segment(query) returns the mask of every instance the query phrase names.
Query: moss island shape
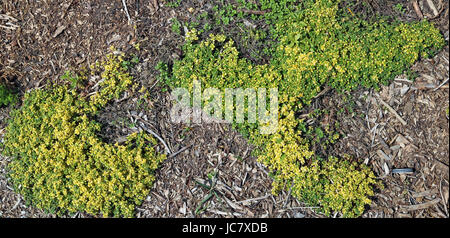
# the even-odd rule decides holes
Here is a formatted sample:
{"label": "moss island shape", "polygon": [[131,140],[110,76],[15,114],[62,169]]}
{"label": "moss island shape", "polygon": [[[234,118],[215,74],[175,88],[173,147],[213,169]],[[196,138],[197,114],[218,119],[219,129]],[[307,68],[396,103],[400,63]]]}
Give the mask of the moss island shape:
{"label": "moss island shape", "polygon": [[[88,98],[80,96],[75,88],[67,86],[56,86],[52,88],[34,90],[25,94],[22,106],[18,109],[13,111],[4,137],[3,152],[6,156],[10,156],[12,160],[8,166],[9,176],[16,191],[23,195],[27,203],[52,213],[62,214],[83,211],[96,215],[100,214],[105,217],[112,216],[121,216],[130,217],[134,215],[136,205],[140,205],[147,195],[155,179],[154,172],[166,156],[155,152],[154,147],[156,140],[146,133],[135,133],[129,136],[124,144],[110,144],[105,142],[97,135],[100,130],[100,124],[94,120],[94,115],[111,100],[118,97],[133,81],[127,70],[128,63],[123,57],[111,54],[106,61],[96,67],[103,69],[101,88],[98,93]],[[75,82],[78,78],[67,73],[65,77]]]}
{"label": "moss island shape", "polygon": [[0,107],[7,106],[13,103],[17,100],[17,95],[13,93],[14,92],[10,89],[5,86],[7,85],[0,84]]}
{"label": "moss island shape", "polygon": [[338,8],[340,0],[305,0],[297,4],[292,0],[275,1],[271,0],[260,1],[262,10],[271,9],[264,17],[272,27],[270,31],[273,38],[279,41],[270,51],[272,58],[269,64],[259,65],[252,64],[249,60],[239,57],[239,53],[233,42],[223,35],[212,35],[207,39],[199,42],[195,28],[187,34],[183,58],[175,61],[171,70],[164,64],[160,64],[161,76],[171,88],[182,87],[192,90],[192,80],[199,80],[203,88],[278,88],[280,105],[278,131],[270,135],[259,134],[259,124],[233,124],[237,129],[259,148],[255,153],[260,161],[270,169],[274,178],[273,193],[277,194],[281,189],[291,189],[293,195],[313,206],[321,206],[319,210],[327,215],[338,212],[344,217],[357,217],[363,213],[366,205],[371,203],[370,196],[374,195],[374,187],[381,185],[367,165],[351,161],[343,155],[335,155],[342,157],[319,158],[310,148],[310,142],[302,134],[303,120],[297,116],[326,85],[340,92],[350,91],[360,86],[378,89],[381,84],[387,84],[397,75],[401,74],[420,58],[428,57],[443,47],[445,43],[441,34],[431,23],[424,21],[410,23],[390,22],[381,19],[374,22],[365,21],[346,13]]}

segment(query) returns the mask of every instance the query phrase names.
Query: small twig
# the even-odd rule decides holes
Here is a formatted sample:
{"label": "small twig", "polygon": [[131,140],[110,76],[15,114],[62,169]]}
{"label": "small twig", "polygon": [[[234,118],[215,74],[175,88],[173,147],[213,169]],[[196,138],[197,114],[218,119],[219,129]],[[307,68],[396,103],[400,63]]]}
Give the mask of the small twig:
{"label": "small twig", "polygon": [[393,114],[394,114],[397,119],[405,126],[407,125],[407,123],[395,110],[380,98],[377,99],[381,102],[380,103],[384,106]]}
{"label": "small twig", "polygon": [[306,118],[310,116],[310,113],[304,113],[306,114],[302,114],[298,117],[301,118]]}
{"label": "small twig", "polygon": [[11,27],[0,25],[0,27],[8,30],[14,30],[17,28],[13,26],[14,27]]}
{"label": "small twig", "polygon": [[354,13],[349,9],[351,8],[347,8],[347,10],[352,14],[350,15],[355,16]]}
{"label": "small twig", "polygon": [[240,201],[235,202],[237,203],[246,203],[250,202],[257,201],[265,199],[269,197],[269,195],[265,195],[265,196],[254,198],[244,200]]}
{"label": "small twig", "polygon": [[444,85],[449,81],[449,78],[445,79],[447,80],[443,80],[445,81],[442,83],[433,90],[434,91],[436,91]]}
{"label": "small twig", "polygon": [[383,150],[380,149],[376,151],[376,152],[380,158],[384,159],[386,161],[390,161],[391,159],[391,157],[386,154]]}
{"label": "small twig", "polygon": [[394,81],[405,82],[409,83],[413,83],[413,81],[403,78],[395,78]]}
{"label": "small twig", "polygon": [[423,19],[423,15],[421,10],[416,0],[412,0],[412,4],[417,15],[420,19]]}
{"label": "small twig", "polygon": [[436,15],[428,19],[431,20],[438,18],[441,14],[446,9],[443,4],[442,0],[439,0],[440,4],[440,9]]}
{"label": "small twig", "polygon": [[94,83],[96,84],[92,86],[91,89],[95,89],[103,82],[104,82],[105,79],[103,78],[101,78],[98,82]]}
{"label": "small twig", "polygon": [[[444,197],[442,191],[442,175],[441,178],[439,185],[439,190],[442,200],[440,201],[442,201],[445,208],[447,207],[447,205]],[[449,212],[448,214],[448,209],[445,209],[445,212],[448,218]]]}
{"label": "small twig", "polygon": [[367,102],[366,110],[365,113],[365,117],[367,118],[365,118],[367,122],[367,128],[370,129],[370,121],[369,123],[368,117],[372,99],[373,90],[371,89],[368,96],[366,100]]}
{"label": "small twig", "polygon": [[19,21],[13,17],[10,16],[5,14],[0,14],[0,20],[9,20],[15,22]]}
{"label": "small twig", "polygon": [[155,9],[156,12],[159,8],[159,5],[158,0],[153,0],[153,5]]}
{"label": "small twig", "polygon": [[128,19],[128,22],[131,26],[132,22],[132,21],[127,8],[126,1],[127,0],[122,0],[122,5],[123,3],[124,10]]}
{"label": "small twig", "polygon": [[435,17],[436,16],[440,13],[439,12],[436,8],[434,4],[431,0],[426,0],[428,5],[433,12]]}
{"label": "small twig", "polygon": [[316,209],[321,207],[313,206],[306,206],[304,207],[291,207],[286,209],[290,210],[303,209]]}
{"label": "small twig", "polygon": [[131,96],[126,92],[124,96],[125,97],[123,97],[120,99],[116,100],[117,103],[118,101],[118,103],[123,101],[129,98]]}
{"label": "small twig", "polygon": [[375,126],[374,127],[370,129],[370,132],[372,135],[370,148],[372,148],[374,144],[376,135],[377,133],[377,129],[379,125],[379,124],[375,122]]}
{"label": "small twig", "polygon": [[234,213],[228,212],[220,211],[216,209],[209,209],[206,211],[213,213],[218,214],[216,215],[221,215],[225,216],[227,215],[229,216],[230,215],[238,217],[236,216],[241,216],[243,215],[237,212],[232,212]]}
{"label": "small twig", "polygon": [[449,167],[449,165],[444,162],[437,159],[433,157],[434,160],[447,167]]}
{"label": "small twig", "polygon": [[156,137],[164,146],[166,151],[166,154],[172,154],[172,153],[167,144],[162,138],[150,129],[145,126],[145,125],[143,124],[148,122],[143,121],[144,123],[143,123],[140,121],[139,120],[140,127],[144,130]]}
{"label": "small twig", "polygon": [[442,198],[436,198],[436,199],[423,203],[414,205],[406,206],[402,206],[402,208],[408,211],[413,211],[418,210],[425,209],[429,207],[439,203],[441,199]]}
{"label": "small twig", "polygon": [[66,28],[66,26],[64,25],[62,25],[58,27],[53,34],[52,37],[55,38],[63,32]]}
{"label": "small twig", "polygon": [[322,91],[317,94],[314,98],[317,98],[323,95],[328,92],[331,88],[332,87],[326,86]]}
{"label": "small twig", "polygon": [[286,199],[283,205],[283,207],[284,209],[287,205],[290,199],[291,194],[292,190],[292,188],[294,184],[292,184],[290,188]]}
{"label": "small twig", "polygon": [[19,206],[21,199],[21,198],[19,195],[17,202],[15,204],[9,211],[13,211],[14,210]]}
{"label": "small twig", "polygon": [[97,93],[98,93],[98,91],[94,91],[89,93],[85,96],[88,97],[89,97]]}
{"label": "small twig", "polygon": [[11,22],[17,22],[18,20],[10,16],[4,14],[0,14],[0,20],[4,20],[9,21],[4,24],[7,26],[0,25],[0,27],[5,28],[3,29],[13,30],[17,29],[19,26],[16,25]]}
{"label": "small twig", "polygon": [[159,81],[159,77],[155,82],[148,90],[149,91],[155,87]]}

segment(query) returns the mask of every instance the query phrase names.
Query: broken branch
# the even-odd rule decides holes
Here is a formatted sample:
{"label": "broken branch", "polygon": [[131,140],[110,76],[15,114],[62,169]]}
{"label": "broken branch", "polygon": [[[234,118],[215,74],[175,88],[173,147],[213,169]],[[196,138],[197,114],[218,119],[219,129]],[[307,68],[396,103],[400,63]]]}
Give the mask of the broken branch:
{"label": "broken branch", "polygon": [[394,114],[397,119],[405,126],[407,125],[407,123],[395,110],[380,98],[378,98],[380,102],[384,106],[393,114]]}

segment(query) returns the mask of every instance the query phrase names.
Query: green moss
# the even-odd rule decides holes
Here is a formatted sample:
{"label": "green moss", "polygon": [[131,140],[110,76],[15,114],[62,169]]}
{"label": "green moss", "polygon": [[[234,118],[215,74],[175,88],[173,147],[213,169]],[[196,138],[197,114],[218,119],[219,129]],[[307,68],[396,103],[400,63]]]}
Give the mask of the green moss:
{"label": "green moss", "polygon": [[[6,129],[2,153],[13,158],[8,167],[9,175],[16,191],[23,195],[27,202],[37,207],[53,213],[63,214],[67,212],[85,211],[92,214],[100,214],[104,216],[133,216],[135,206],[140,204],[147,195],[154,180],[154,172],[165,157],[155,152],[154,147],[156,140],[145,133],[133,133],[124,144],[107,144],[97,135],[101,126],[94,119],[97,112],[113,98],[117,98],[132,83],[122,56],[109,55],[108,60],[93,68],[102,70],[102,82],[98,93],[88,98],[79,95],[74,87],[56,86],[51,88],[34,90],[25,94],[22,106],[11,113],[11,119]],[[73,77],[71,73],[66,77]]]}
{"label": "green moss", "polygon": [[13,93],[13,91],[5,86],[0,84],[0,107],[4,106],[8,106],[8,105],[17,101],[17,95]]}
{"label": "green moss", "polygon": [[[223,35],[212,35],[206,40],[199,42],[195,29],[189,33],[182,51],[186,54],[183,59],[175,61],[171,72],[165,64],[159,66],[163,80],[171,87],[184,87],[192,90],[193,79],[200,81],[203,88],[278,88],[280,97],[279,127],[276,133],[269,135],[261,135],[258,129],[261,124],[233,124],[237,129],[259,148],[255,154],[271,170],[274,177],[274,193],[291,186],[295,196],[314,205],[320,205],[326,214],[336,211],[347,217],[360,216],[365,206],[371,201],[367,198],[373,194],[373,188],[376,184],[373,174],[366,166],[350,163],[348,158],[337,158],[321,159],[310,149],[312,141],[306,135],[302,135],[303,120],[297,117],[304,106],[309,104],[316,95],[327,85],[340,92],[350,91],[358,87],[379,88],[380,84],[386,84],[396,76],[406,70],[418,59],[427,57],[443,47],[444,41],[438,30],[430,23],[426,21],[411,23],[388,22],[382,19],[376,22],[368,22],[348,15],[338,9],[339,1],[325,0],[296,2],[289,0],[278,1],[270,0],[261,0],[259,7],[244,1],[237,1],[250,9],[271,10],[263,16],[271,26],[271,37],[278,40],[277,44],[269,50],[272,58],[269,64],[255,65],[240,56],[234,42]],[[324,132],[315,131],[316,136]]]}
{"label": "green moss", "polygon": [[176,18],[172,18],[171,22],[171,26],[172,32],[176,33],[177,34],[181,34],[181,30],[182,26],[181,22]]}
{"label": "green moss", "polygon": [[166,8],[167,7],[175,8],[180,6],[181,4],[181,0],[174,0],[172,1],[167,1],[165,4]]}
{"label": "green moss", "polygon": [[292,181],[292,187],[293,195],[310,204],[316,204],[322,207],[318,210],[323,211],[326,215],[330,215],[334,212],[338,211],[342,213],[344,217],[355,217],[359,216],[364,212],[365,206],[371,204],[370,196],[374,195],[372,188],[374,186],[381,186],[380,182],[376,181],[374,174],[367,166],[358,164],[344,159],[339,159],[335,157],[331,157],[327,160],[321,162],[316,160],[306,167],[302,167],[300,172],[296,174]]}

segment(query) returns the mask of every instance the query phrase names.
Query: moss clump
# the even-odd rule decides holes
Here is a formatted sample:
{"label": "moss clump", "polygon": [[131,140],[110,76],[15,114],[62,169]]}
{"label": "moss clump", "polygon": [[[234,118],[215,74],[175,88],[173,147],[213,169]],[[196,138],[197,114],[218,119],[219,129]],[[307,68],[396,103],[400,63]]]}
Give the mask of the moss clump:
{"label": "moss clump", "polygon": [[156,143],[154,138],[144,133],[136,133],[129,136],[127,141],[122,145],[105,143],[97,134],[101,125],[94,120],[95,113],[113,98],[118,98],[131,82],[131,78],[125,67],[126,63],[121,56],[109,55],[108,60],[98,66],[103,70],[101,88],[99,92],[89,98],[84,98],[77,94],[76,89],[65,86],[56,86],[52,88],[35,90],[25,94],[22,106],[13,112],[4,137],[3,153],[13,158],[9,166],[9,175],[16,191],[23,195],[30,204],[49,212],[61,214],[68,212],[85,211],[92,214],[101,214],[105,216],[133,216],[135,207],[146,197],[155,178],[154,172],[165,157],[156,153],[153,147]]}
{"label": "moss clump", "polygon": [[[341,212],[344,217],[353,217],[361,215],[364,212],[365,206],[371,203],[369,196],[374,195],[372,187],[379,184],[373,173],[367,166],[359,164],[355,162],[350,162],[343,158],[339,159],[335,157],[331,157],[325,161],[314,160],[310,165],[301,167],[300,172],[295,174],[291,181],[293,195],[310,204],[316,204],[322,207],[322,211],[327,215],[331,215],[332,212]],[[276,180],[275,187],[285,185],[283,184],[278,184]]]}
{"label": "moss clump", "polygon": [[14,94],[11,89],[7,88],[5,85],[1,85],[0,83],[0,107],[4,106],[8,106],[9,104],[14,103],[17,99],[17,95]]}
{"label": "moss clump", "polygon": [[[93,109],[96,108],[101,108],[107,104],[111,100],[115,98],[119,98],[120,94],[128,88],[132,83],[132,78],[129,73],[129,67],[131,66],[131,62],[124,59],[124,55],[109,54],[106,61],[101,62],[97,62],[96,65],[90,68],[95,71],[99,69],[102,70],[101,75],[101,81],[98,86],[102,89],[96,94],[91,97],[90,103]],[[111,50],[115,50],[113,47]]]}
{"label": "moss clump", "polygon": [[339,159],[334,158],[320,159],[310,148],[311,142],[302,135],[303,119],[297,118],[304,107],[327,85],[339,91],[349,91],[361,86],[378,88],[380,84],[387,83],[410,66],[421,57],[426,57],[444,46],[444,41],[438,30],[430,23],[426,21],[408,24],[395,22],[391,23],[381,20],[377,22],[369,22],[349,16],[337,8],[340,1],[328,0],[307,0],[297,4],[297,1],[287,0],[281,1],[265,0],[260,2],[263,10],[273,7],[271,12],[265,14],[267,22],[272,23],[271,33],[273,38],[278,39],[278,43],[270,50],[272,57],[270,64],[256,65],[241,57],[232,40],[228,40],[224,35],[212,35],[207,39],[198,43],[195,31],[191,31],[184,47],[185,58],[174,62],[171,74],[166,67],[160,67],[163,71],[161,75],[170,87],[184,87],[192,90],[193,80],[199,80],[204,88],[278,88],[280,106],[278,131],[270,135],[261,135],[258,129],[261,124],[234,124],[249,140],[261,149],[257,152],[258,159],[271,169],[274,176],[274,193],[283,188],[292,187],[292,193],[302,200],[309,202],[313,205],[320,205],[326,214],[336,211],[347,217],[359,216],[370,201],[369,196],[373,195],[373,188],[377,183],[372,172],[366,166],[348,162],[346,158]]}

